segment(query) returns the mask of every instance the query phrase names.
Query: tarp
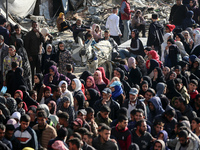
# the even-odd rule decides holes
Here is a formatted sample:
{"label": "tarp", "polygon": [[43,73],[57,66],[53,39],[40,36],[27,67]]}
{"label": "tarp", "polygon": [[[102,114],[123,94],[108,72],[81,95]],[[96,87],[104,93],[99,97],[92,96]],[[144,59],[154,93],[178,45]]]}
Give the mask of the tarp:
{"label": "tarp", "polygon": [[[30,14],[34,14],[33,13],[35,6],[37,0],[8,0],[8,12],[11,14],[16,15],[23,18]],[[6,5],[5,1],[0,0],[0,3],[3,4],[4,8],[5,11]]]}

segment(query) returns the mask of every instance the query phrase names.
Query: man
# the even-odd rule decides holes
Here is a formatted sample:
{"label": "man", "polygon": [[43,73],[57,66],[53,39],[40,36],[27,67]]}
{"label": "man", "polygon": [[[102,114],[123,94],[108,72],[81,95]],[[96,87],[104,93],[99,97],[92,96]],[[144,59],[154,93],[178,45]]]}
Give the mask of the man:
{"label": "man", "polygon": [[122,115],[121,114],[118,118],[118,124],[114,127],[113,127],[111,131],[111,135],[114,136],[118,143],[120,148],[122,149],[120,150],[127,150],[131,144],[131,133],[127,127],[128,123],[128,118],[126,116]]}
{"label": "man", "polygon": [[52,138],[49,142],[48,140],[48,144],[47,149],[49,150],[53,150],[52,145],[54,142],[58,140],[58,141],[62,141],[65,146],[68,147],[66,143],[65,144],[68,134],[68,130],[64,127],[60,128],[57,132],[57,137],[53,139]]}
{"label": "man", "polygon": [[[72,81],[74,78],[77,78],[76,75],[73,74],[74,69],[73,68],[72,64],[66,64],[66,68],[67,72],[66,76]],[[71,82],[69,86],[68,85],[68,90],[73,91],[71,86]]]}
{"label": "man", "polygon": [[41,147],[42,146],[43,148],[47,148],[47,147],[49,140],[50,140],[56,137],[57,135],[56,131],[52,126],[48,125],[46,121],[47,121],[47,115],[45,111],[39,111],[37,114],[37,118],[38,124],[34,126],[33,127],[33,128],[35,131],[37,135],[38,141]]}
{"label": "man", "polygon": [[188,82],[186,78],[181,74],[182,69],[180,65],[179,65],[175,66],[174,70],[175,68],[175,74],[176,72],[177,76],[176,78],[180,78],[182,81],[184,86],[187,87],[188,87]]}
{"label": "man", "polygon": [[153,126],[151,133],[151,135],[155,138],[159,138],[157,136],[160,131],[164,130],[164,123],[160,121],[154,121]]}
{"label": "man", "polygon": [[146,106],[145,106],[144,102],[141,102],[138,98],[138,89],[134,88],[131,88],[130,92],[129,93],[129,99],[126,99],[124,102],[123,107],[126,107],[128,110],[128,117],[130,120],[130,113],[133,109],[137,108],[138,110],[139,108],[142,109],[145,113],[145,117],[147,118]]}
{"label": "man", "polygon": [[177,91],[183,96],[181,97],[184,97],[186,101],[187,105],[189,103],[190,99],[190,97],[187,91],[187,89],[183,84],[182,79],[178,78],[177,78],[173,81],[175,82]]}
{"label": "man", "polygon": [[21,149],[23,149],[25,147],[30,147],[34,149],[38,149],[38,143],[37,136],[34,130],[29,127],[30,121],[30,117],[26,114],[22,116],[21,116],[20,120],[20,124],[22,124],[17,128],[16,129],[15,133],[14,131],[14,136],[20,141],[21,145]]}
{"label": "man", "polygon": [[86,27],[86,26],[82,24],[82,20],[81,19],[77,19],[75,24],[72,25],[73,37],[76,43],[78,43],[78,37],[80,37],[83,41],[84,36],[83,32],[86,31],[90,32],[90,30],[91,32],[90,27]]}
{"label": "man", "polygon": [[188,92],[190,96],[190,100],[193,101],[198,93],[197,89],[198,85],[198,81],[194,79],[192,79],[189,84],[188,87]]}
{"label": "man", "polygon": [[11,141],[13,149],[13,150],[17,149],[21,149],[21,144],[14,135],[15,128],[14,125],[10,124],[7,124],[6,127],[5,138],[10,141]]}
{"label": "man", "polygon": [[[40,73],[41,71],[41,65],[42,49],[42,43],[44,43],[44,39],[43,35],[39,32],[38,27],[38,23],[34,21],[32,23],[32,29],[31,31],[27,33],[25,40],[25,48],[27,52],[29,59],[31,67],[32,77],[33,78],[34,78],[35,72],[35,67],[36,69],[36,73]],[[31,80],[34,81],[34,79]]]}
{"label": "man", "polygon": [[87,128],[90,132],[91,131],[91,127],[90,126],[85,119],[86,119],[86,117],[87,113],[85,109],[80,109],[77,114],[77,118],[80,118],[83,122],[83,127]]}
{"label": "man", "polygon": [[14,27],[15,32],[11,34],[10,41],[9,40],[10,45],[14,45],[16,41],[16,40],[20,38],[21,39],[24,41],[25,36],[23,32],[21,32],[21,29],[19,25],[17,23]]}
{"label": "man", "polygon": [[61,88],[55,85],[53,85],[51,86],[52,92],[53,95],[48,98],[45,100],[45,104],[46,104],[50,103],[48,102],[52,100],[54,101],[58,104],[60,100],[61,92]]}
{"label": "man", "polygon": [[161,56],[161,45],[163,42],[164,29],[163,25],[158,22],[158,15],[156,14],[152,14],[152,23],[150,24],[149,31],[148,35],[147,46],[149,46],[153,49],[157,51],[160,56]]}
{"label": "man", "polygon": [[177,110],[176,109],[177,117],[180,118],[182,116],[187,116],[190,121],[191,122],[193,118],[195,118],[197,116],[195,112],[193,110],[192,111],[190,106],[186,104],[186,100],[182,97],[177,97],[179,98],[176,98],[174,102],[174,106]]}
{"label": "man", "polygon": [[192,105],[193,109],[196,113],[199,118],[200,116],[200,94],[197,94],[194,100],[194,105]]}
{"label": "man", "polygon": [[6,79],[6,75],[10,69],[11,71],[12,69],[12,62],[16,62],[18,65],[18,67],[22,67],[22,57],[20,56],[16,53],[16,49],[15,46],[11,45],[9,47],[9,52],[8,50],[9,54],[4,58],[3,65],[3,76],[4,86],[5,84]]}
{"label": "man", "polygon": [[78,138],[75,138],[71,139],[68,141],[69,145],[69,150],[81,150],[81,142]]}
{"label": "man", "polygon": [[99,100],[94,103],[93,108],[94,109],[96,114],[98,113],[101,107],[101,106],[106,105],[111,109],[110,116],[109,114],[110,119],[114,120],[115,119],[117,118],[117,111],[118,111],[120,107],[118,103],[111,98],[112,94],[112,93],[111,89],[107,88],[105,88],[102,92],[102,99]]}
{"label": "man", "polygon": [[123,39],[124,42],[128,40],[129,39],[130,31],[129,25],[130,23],[131,16],[131,12],[135,12],[133,11],[131,11],[130,6],[130,4],[128,0],[122,0],[121,7],[121,12],[120,10],[121,14],[121,19],[123,23],[124,26]]}
{"label": "man", "polygon": [[140,150],[145,150],[150,149],[150,145],[153,140],[154,140],[151,134],[146,131],[147,129],[147,125],[145,120],[143,120],[145,119],[138,121],[136,125],[136,129],[131,131],[132,133],[132,142],[137,144],[139,146]]}
{"label": "man", "polygon": [[111,130],[109,126],[105,125],[104,124],[101,128],[101,130],[99,134],[99,136],[94,139],[92,144],[94,148],[98,149],[99,150],[118,150],[118,148],[117,144],[110,139]]}
{"label": "man", "polygon": [[193,141],[189,138],[188,132],[185,130],[183,130],[179,132],[178,135],[179,139],[176,145],[175,149],[180,150],[184,149],[185,150],[193,150],[195,146],[194,145]]}
{"label": "man", "polygon": [[5,135],[6,127],[2,124],[0,124],[0,141],[4,143],[5,145],[11,149],[13,148],[12,145],[12,143],[4,137]]}
{"label": "man", "polygon": [[0,36],[1,34],[4,38],[5,43],[8,44],[9,44],[9,31],[5,28],[6,24],[6,19],[2,16],[0,14]]}
{"label": "man", "polygon": [[122,36],[121,32],[119,28],[119,16],[117,16],[118,12],[118,8],[116,7],[114,7],[113,10],[113,14],[112,14],[107,18],[106,27],[107,28],[109,29],[111,38],[113,38],[118,45],[120,45],[120,37]]}
{"label": "man", "polygon": [[86,132],[88,133],[84,133],[83,138],[83,142],[85,142],[89,145],[92,146],[93,137],[93,133],[91,132]]}
{"label": "man", "polygon": [[0,37],[0,89],[3,85],[3,62],[4,58],[8,55],[9,47],[9,46],[4,43],[4,38],[1,34]]}
{"label": "man", "polygon": [[166,149],[165,144],[163,140],[156,140],[153,145],[153,150],[165,150]]}
{"label": "man", "polygon": [[176,5],[175,3],[171,9],[169,20],[170,25],[171,24],[173,24],[177,27],[175,28],[181,28],[182,23],[183,21],[186,17],[187,11],[188,11],[186,5],[185,7],[182,3],[182,0],[176,0]]}
{"label": "man", "polygon": [[73,122],[72,125],[73,123],[73,131],[76,132],[82,127],[83,127],[83,122],[80,118],[76,118]]}
{"label": "man", "polygon": [[97,114],[96,119],[95,117],[95,121],[97,124],[98,125],[102,123],[104,123],[109,126],[111,125],[109,124],[113,121],[109,118],[110,111],[111,111],[109,107],[104,105],[102,106],[101,106],[100,110]]}

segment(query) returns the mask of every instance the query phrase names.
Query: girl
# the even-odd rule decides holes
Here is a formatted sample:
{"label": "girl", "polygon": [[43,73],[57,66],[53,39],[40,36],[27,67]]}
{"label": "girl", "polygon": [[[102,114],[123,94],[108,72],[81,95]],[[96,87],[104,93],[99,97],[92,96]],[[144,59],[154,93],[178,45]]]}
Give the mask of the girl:
{"label": "girl", "polygon": [[94,77],[95,83],[100,92],[100,94],[105,87],[106,89],[106,85],[102,78],[102,74],[98,69],[96,72],[95,70]]}
{"label": "girl", "polygon": [[99,90],[95,83],[94,78],[92,76],[88,76],[86,81],[85,88],[88,89],[92,88],[93,89],[97,90],[99,93],[100,94]]}
{"label": "girl", "polygon": [[37,73],[34,77],[34,85],[35,83],[33,90],[35,90],[37,93],[37,101],[40,102],[42,98],[45,86],[43,83],[43,78],[42,80],[43,76],[44,75]]}
{"label": "girl", "polygon": [[50,102],[46,105],[49,107],[49,111],[51,115],[56,115],[57,106],[55,102],[53,101],[48,101]]}

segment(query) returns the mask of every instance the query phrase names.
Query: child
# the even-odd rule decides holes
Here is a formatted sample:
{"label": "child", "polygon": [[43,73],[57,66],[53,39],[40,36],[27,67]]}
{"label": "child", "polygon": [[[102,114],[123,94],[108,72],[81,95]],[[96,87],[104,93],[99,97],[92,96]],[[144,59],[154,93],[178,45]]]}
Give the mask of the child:
{"label": "child", "polygon": [[188,87],[188,92],[190,96],[190,101],[195,99],[195,98],[198,93],[198,91],[196,90],[198,86],[198,84],[197,80],[193,79],[192,79],[189,84]]}
{"label": "child", "polygon": [[23,100],[21,98],[17,98],[15,99],[17,103],[17,111],[22,115],[24,115],[25,114],[25,110],[21,107],[23,107]]}
{"label": "child", "polygon": [[44,88],[44,95],[41,100],[40,103],[40,104],[44,104],[45,100],[49,98],[51,95],[51,87],[47,86]]}

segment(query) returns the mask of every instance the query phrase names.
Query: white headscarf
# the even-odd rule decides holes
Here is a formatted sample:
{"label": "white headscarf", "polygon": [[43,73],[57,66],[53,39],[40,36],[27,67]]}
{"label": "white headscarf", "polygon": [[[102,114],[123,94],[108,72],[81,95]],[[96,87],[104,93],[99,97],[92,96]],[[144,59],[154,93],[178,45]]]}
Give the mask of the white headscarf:
{"label": "white headscarf", "polygon": [[66,81],[62,80],[63,81],[60,81],[58,86],[61,88],[62,84],[65,84],[66,85],[66,89],[63,93],[63,94],[69,92],[67,88],[68,88],[68,85]]}
{"label": "white headscarf", "polygon": [[80,80],[77,78],[73,79],[74,83],[75,81],[76,87],[74,91],[76,91],[74,92],[81,90],[82,85]]}

